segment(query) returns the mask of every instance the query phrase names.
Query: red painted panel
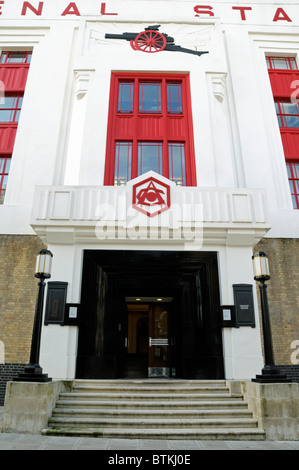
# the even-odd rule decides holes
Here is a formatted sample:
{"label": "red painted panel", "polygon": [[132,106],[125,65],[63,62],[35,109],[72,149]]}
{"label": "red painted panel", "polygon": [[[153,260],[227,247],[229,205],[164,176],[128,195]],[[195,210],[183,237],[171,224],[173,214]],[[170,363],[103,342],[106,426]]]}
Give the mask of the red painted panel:
{"label": "red painted panel", "polygon": [[269,76],[273,94],[275,98],[281,97],[286,98],[290,98],[291,94],[293,93],[295,89],[298,89],[298,81],[297,84],[294,82],[299,80],[299,71],[287,70],[277,70],[273,71],[269,70]]}
{"label": "red painted panel", "polygon": [[184,119],[181,117],[175,117],[171,116],[167,121],[167,134],[170,140],[181,140],[185,138],[185,132],[186,132]]}
{"label": "red painted panel", "polygon": [[286,160],[298,160],[299,158],[299,135],[298,131],[294,130],[289,130],[281,129],[281,135],[285,156]]}
{"label": "red painted panel", "polygon": [[163,116],[143,115],[139,115],[137,118],[137,134],[139,140],[152,139],[162,139],[163,135],[164,121]]}
{"label": "red painted panel", "polygon": [[29,71],[28,65],[14,67],[10,65],[4,65],[0,67],[0,79],[4,84],[6,93],[7,92],[20,91],[24,91],[28,74],[28,69]]}
{"label": "red painted panel", "polygon": [[124,139],[128,140],[133,138],[134,132],[135,121],[133,117],[133,116],[126,115],[128,116],[120,115],[116,117],[115,122],[115,129],[114,133],[115,137],[117,140]]}
{"label": "red painted panel", "polygon": [[0,128],[0,153],[5,154],[12,154],[14,145],[17,128],[17,126],[1,125]]}

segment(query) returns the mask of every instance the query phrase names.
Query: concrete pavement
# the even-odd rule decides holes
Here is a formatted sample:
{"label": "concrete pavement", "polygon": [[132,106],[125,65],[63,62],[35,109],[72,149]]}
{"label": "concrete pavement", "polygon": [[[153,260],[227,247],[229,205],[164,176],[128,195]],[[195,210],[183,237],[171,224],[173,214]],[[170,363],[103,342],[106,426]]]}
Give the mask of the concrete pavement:
{"label": "concrete pavement", "polygon": [[[103,450],[110,451],[112,457],[116,451],[124,451],[133,453],[135,451],[147,451],[166,452],[170,454],[174,451],[181,451],[186,455],[188,451],[209,450],[299,450],[299,441],[227,441],[205,440],[163,440],[141,439],[120,439],[98,438],[45,436],[39,435],[8,433],[0,433],[0,451],[3,450]],[[0,430],[1,428],[1,420],[3,407],[0,407]]]}

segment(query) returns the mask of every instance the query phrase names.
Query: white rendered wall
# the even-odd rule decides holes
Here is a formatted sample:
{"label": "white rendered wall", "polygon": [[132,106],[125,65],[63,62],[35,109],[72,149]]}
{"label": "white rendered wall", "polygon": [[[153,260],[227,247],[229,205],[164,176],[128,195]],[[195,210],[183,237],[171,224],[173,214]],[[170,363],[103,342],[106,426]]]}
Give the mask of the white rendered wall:
{"label": "white rendered wall", "polygon": [[[65,326],[48,324],[43,326],[42,330],[40,354],[40,364],[44,371],[51,377],[55,379],[70,379],[75,378],[78,334],[78,326]],[[61,245],[59,246],[48,246],[53,254],[53,265],[51,281],[59,280],[60,281],[68,282],[67,293],[67,303],[80,303],[81,286],[82,252],[80,248],[73,245]]]}
{"label": "white rendered wall", "polygon": [[[155,15],[162,24],[161,30],[173,35],[178,43],[203,50],[209,50],[209,54],[199,57],[165,51],[156,55],[133,51],[128,42],[104,39],[105,32],[138,31],[152,22],[152,2],[110,2],[108,11],[118,15],[99,15],[100,6],[91,0],[76,2],[82,16],[61,14],[65,7],[59,2],[46,2],[41,16],[29,10],[22,17],[19,1],[4,2],[1,7],[0,47],[32,47],[34,51],[14,150],[5,203],[0,209],[0,233],[33,233],[29,223],[35,184],[76,184],[103,185],[110,78],[111,70],[130,70],[185,71],[190,74],[197,178],[199,187],[228,186],[265,187],[268,195],[272,227],[268,237],[298,237],[299,212],[292,209],[283,153],[264,58],[265,53],[297,55],[299,50],[298,33],[297,2],[256,2],[246,14],[246,22],[232,1],[210,2],[214,15],[202,14],[196,16],[193,2],[157,1]],[[87,82],[85,96],[77,97],[78,74]],[[273,22],[275,13],[282,6],[292,22],[281,19]]]}

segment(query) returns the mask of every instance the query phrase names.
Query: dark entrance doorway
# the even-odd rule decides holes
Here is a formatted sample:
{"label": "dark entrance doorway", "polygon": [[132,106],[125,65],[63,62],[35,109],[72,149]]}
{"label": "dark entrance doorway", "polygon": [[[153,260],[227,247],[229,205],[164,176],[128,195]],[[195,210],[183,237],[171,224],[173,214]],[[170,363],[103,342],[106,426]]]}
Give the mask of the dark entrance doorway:
{"label": "dark entrance doorway", "polygon": [[127,349],[125,377],[176,377],[176,369],[172,359],[175,345],[175,341],[172,335],[172,299],[160,297],[144,298],[139,297],[127,299],[128,320],[127,335],[125,342]]}
{"label": "dark entrance doorway", "polygon": [[[215,379],[224,377],[221,332],[217,254],[212,252],[142,251],[106,251],[86,250],[84,256],[76,378],[120,378],[132,375],[135,366],[135,377],[154,376],[164,376],[203,379]],[[133,321],[136,346],[129,345]],[[159,323],[160,330],[155,329]],[[137,317],[134,310],[139,312]]]}

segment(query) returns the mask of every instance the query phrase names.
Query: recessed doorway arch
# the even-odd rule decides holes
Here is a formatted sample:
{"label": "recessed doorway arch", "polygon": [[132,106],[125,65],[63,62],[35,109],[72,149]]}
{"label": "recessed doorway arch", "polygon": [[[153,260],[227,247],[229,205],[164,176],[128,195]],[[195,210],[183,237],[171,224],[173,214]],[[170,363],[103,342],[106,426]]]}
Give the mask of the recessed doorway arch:
{"label": "recessed doorway arch", "polygon": [[[128,373],[128,305],[138,304],[137,298],[143,299],[143,305],[152,305],[146,299],[171,298],[171,332],[167,338],[171,343],[171,364],[169,365],[171,377],[202,379],[215,379],[224,378],[219,290],[217,253],[213,252],[148,251],[96,250],[86,250],[84,256],[81,301],[81,316],[80,320],[76,377],[81,378],[117,378],[126,377]],[[154,353],[157,359],[165,357],[162,338]],[[150,330],[148,321],[148,340],[150,345]],[[143,337],[139,332],[138,341]],[[147,363],[148,370],[151,365]]]}

